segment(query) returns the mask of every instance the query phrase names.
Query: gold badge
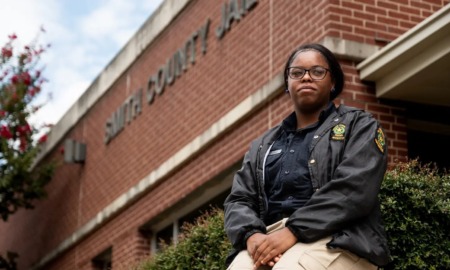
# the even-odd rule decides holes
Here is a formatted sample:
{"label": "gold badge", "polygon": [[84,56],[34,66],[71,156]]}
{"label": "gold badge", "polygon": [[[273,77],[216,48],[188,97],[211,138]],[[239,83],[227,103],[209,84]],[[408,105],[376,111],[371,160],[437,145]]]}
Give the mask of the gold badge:
{"label": "gold badge", "polygon": [[384,153],[385,145],[385,137],[383,132],[381,128],[378,128],[376,133],[375,142],[378,148],[381,152],[382,153]]}
{"label": "gold badge", "polygon": [[346,128],[344,124],[337,124],[332,130],[331,139],[334,140],[344,140],[345,138],[345,128]]}

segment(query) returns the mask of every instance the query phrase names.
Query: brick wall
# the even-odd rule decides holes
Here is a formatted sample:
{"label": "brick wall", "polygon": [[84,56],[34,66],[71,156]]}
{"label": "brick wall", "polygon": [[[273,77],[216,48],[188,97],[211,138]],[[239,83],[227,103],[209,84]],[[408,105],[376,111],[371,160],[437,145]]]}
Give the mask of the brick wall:
{"label": "brick wall", "polygon": [[444,6],[450,2],[446,0],[356,0],[333,0],[328,7],[329,14],[331,19],[327,24],[328,35],[345,39],[357,41],[364,43],[384,45],[393,40]]}
{"label": "brick wall", "polygon": [[[13,249],[22,255],[19,262],[22,269],[37,262],[110,203],[200,134],[241,101],[281,72],[287,57],[294,47],[304,42],[317,42],[328,36],[370,44],[385,45],[445,5],[448,1],[425,1],[403,0],[381,1],[370,0],[346,1],[262,1],[239,22],[233,22],[231,28],[220,41],[215,36],[215,29],[219,25],[221,5],[226,1],[191,1],[191,2],[157,38],[66,136],[87,143],[87,156],[85,165],[63,163],[61,153],[62,141],[48,158],[58,160],[61,164],[48,188],[49,198],[38,203],[34,211],[19,211],[8,223],[0,225],[1,242],[0,250]],[[292,110],[290,101],[280,88],[280,94],[188,162],[129,207],[50,264],[47,269],[89,269],[91,258],[113,245],[113,262],[131,263],[142,256],[148,248],[146,241],[136,229],[242,158],[251,140],[278,123]],[[105,122],[127,97],[139,88],[145,87],[150,76],[185,43],[187,39],[205,23],[207,18],[211,19],[208,36],[207,52],[203,55],[197,42],[196,62],[171,85],[149,105],[143,100],[142,113],[108,144],[104,144]],[[370,112],[380,121],[389,139],[390,162],[407,157],[406,124],[403,109],[385,103],[375,98],[375,85],[359,81],[355,62],[343,58],[341,62],[346,76],[346,88],[336,102],[365,109]]]}
{"label": "brick wall", "polygon": [[345,74],[346,80],[344,90],[335,103],[342,104],[363,109],[369,112],[379,121],[385,132],[388,139],[389,163],[393,164],[399,161],[406,161],[408,155],[407,150],[407,136],[406,119],[404,116],[405,111],[403,108],[395,107],[385,104],[375,97],[375,86],[372,84],[362,82],[359,78],[356,68],[357,63],[349,61],[341,61],[341,65]]}

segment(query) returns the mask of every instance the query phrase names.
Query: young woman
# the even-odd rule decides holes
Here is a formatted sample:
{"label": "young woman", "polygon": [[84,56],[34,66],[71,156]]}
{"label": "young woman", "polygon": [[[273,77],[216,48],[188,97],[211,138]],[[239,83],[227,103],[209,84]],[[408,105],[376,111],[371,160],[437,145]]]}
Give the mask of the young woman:
{"label": "young woman", "polygon": [[284,74],[286,90],[292,100],[293,112],[279,125],[271,129],[254,141],[244,158],[242,167],[235,175],[232,190],[225,202],[225,229],[234,249],[228,260],[231,269],[312,269],[374,269],[389,262],[389,252],[381,219],[378,193],[387,165],[387,152],[384,134],[377,121],[369,114],[361,110],[344,106],[335,107],[332,101],[343,91],[344,75],[337,59],[328,49],[319,44],[307,44],[295,49],[286,63]]}

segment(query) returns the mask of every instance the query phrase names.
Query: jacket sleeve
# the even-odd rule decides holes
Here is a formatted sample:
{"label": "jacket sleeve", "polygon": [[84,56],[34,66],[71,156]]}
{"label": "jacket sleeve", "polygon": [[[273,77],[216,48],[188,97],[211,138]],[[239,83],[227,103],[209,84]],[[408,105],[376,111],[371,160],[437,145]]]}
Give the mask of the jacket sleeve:
{"label": "jacket sleeve", "polygon": [[[343,151],[337,158],[330,151],[332,141],[328,138],[323,138],[323,142],[319,142],[311,154],[310,160],[311,172],[317,172],[321,170],[329,170],[327,183],[318,189],[304,206],[292,214],[286,224],[301,242],[311,242],[341,231],[357,221],[371,214],[373,209],[378,205],[378,195],[387,165],[387,151],[383,133],[377,121],[368,114],[361,112],[350,125]],[[335,162],[335,157],[338,161],[334,168],[326,168]]]}
{"label": "jacket sleeve", "polygon": [[224,205],[225,211],[225,230],[234,248],[238,250],[246,249],[246,241],[253,233],[260,232],[265,233],[265,225],[259,217],[259,205],[258,205],[260,193],[258,191],[258,186],[255,171],[257,152],[258,145],[254,142],[251,148],[245,155],[243,161],[242,168],[235,174],[231,192],[225,201]]}

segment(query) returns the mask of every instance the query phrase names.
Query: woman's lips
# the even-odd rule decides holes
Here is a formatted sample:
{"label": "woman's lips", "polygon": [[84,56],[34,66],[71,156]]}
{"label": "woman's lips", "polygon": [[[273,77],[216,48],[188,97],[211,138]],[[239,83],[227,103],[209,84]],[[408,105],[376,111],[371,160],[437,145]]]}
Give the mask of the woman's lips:
{"label": "woman's lips", "polygon": [[298,91],[316,91],[317,89],[311,86],[303,86],[299,88]]}

